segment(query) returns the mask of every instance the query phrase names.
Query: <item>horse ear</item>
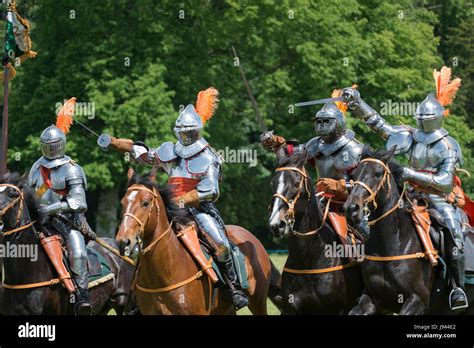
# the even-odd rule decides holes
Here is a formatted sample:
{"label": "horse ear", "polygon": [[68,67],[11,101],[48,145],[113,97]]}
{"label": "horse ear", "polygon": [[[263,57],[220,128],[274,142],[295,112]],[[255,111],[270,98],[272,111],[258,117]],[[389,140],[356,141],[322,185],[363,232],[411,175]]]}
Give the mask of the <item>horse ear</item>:
{"label": "horse ear", "polygon": [[135,176],[135,172],[133,168],[131,167],[130,166],[127,172],[127,177],[128,181],[131,181],[134,176]]}
{"label": "horse ear", "polygon": [[17,185],[21,190],[24,187],[27,182],[28,178],[28,174],[25,172],[20,178]]}
{"label": "horse ear", "polygon": [[397,146],[395,145],[394,145],[385,153],[384,157],[384,161],[387,162],[388,162],[394,157],[396,150]]}

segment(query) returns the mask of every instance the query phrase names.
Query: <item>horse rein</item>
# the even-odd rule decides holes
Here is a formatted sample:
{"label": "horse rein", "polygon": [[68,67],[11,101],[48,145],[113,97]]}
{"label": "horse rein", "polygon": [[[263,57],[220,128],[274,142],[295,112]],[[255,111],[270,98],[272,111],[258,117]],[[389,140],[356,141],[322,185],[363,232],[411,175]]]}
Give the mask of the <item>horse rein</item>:
{"label": "horse rein", "polygon": [[[16,227],[19,223],[23,209],[24,205],[24,198],[22,190],[16,186],[11,184],[0,184],[0,187],[7,187],[12,188],[19,193],[19,196],[17,197],[4,207],[0,212],[0,232],[5,236],[24,230],[32,226],[35,222],[35,220],[25,225],[16,228]],[[17,203],[20,203],[20,208],[19,208],[14,227],[15,228],[9,231],[3,231],[4,224],[2,218],[6,213],[17,205]]]}
{"label": "horse rein", "polygon": [[[352,186],[358,185],[362,187],[370,193],[369,197],[364,200],[364,214],[369,217],[370,211],[368,208],[368,204],[372,203],[375,209],[377,209],[376,197],[379,192],[384,186],[387,181],[388,193],[390,195],[391,187],[389,178],[389,174],[392,174],[389,168],[383,161],[373,158],[367,158],[362,160],[358,163],[370,162],[378,164],[383,167],[384,173],[382,178],[374,191],[368,185],[363,182],[359,181],[354,181]],[[405,192],[405,185],[399,199],[395,205],[375,220],[368,221],[369,226],[376,224],[376,223],[389,215],[397,209],[398,209],[403,199]]]}

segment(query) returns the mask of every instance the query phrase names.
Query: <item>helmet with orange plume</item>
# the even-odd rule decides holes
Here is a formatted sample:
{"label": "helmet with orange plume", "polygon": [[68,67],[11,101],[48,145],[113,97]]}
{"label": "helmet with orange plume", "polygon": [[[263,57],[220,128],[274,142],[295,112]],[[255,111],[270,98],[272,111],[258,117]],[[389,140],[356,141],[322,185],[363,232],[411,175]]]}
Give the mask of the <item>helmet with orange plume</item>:
{"label": "helmet with orange plume", "polygon": [[63,157],[65,155],[66,139],[66,135],[69,131],[71,125],[73,121],[72,117],[73,113],[73,107],[77,98],[71,98],[62,106],[57,115],[56,124],[48,127],[43,131],[40,137],[40,144],[43,157],[51,160]]}
{"label": "helmet with orange plume", "polygon": [[190,146],[201,138],[201,131],[206,121],[210,119],[216,111],[218,104],[218,92],[215,88],[211,87],[203,91],[199,92],[196,104],[196,106],[189,104],[180,114],[175,123],[174,130],[179,142],[183,146]]}
{"label": "helmet with orange plume", "polygon": [[429,94],[417,108],[415,115],[418,127],[422,131],[428,133],[433,132],[441,128],[444,116],[447,116],[449,111],[444,109],[444,106],[451,104],[455,97],[457,91],[461,84],[461,79],[457,78],[451,81],[451,69],[443,66],[440,71],[434,70],[433,74],[436,86],[436,96],[432,93]]}

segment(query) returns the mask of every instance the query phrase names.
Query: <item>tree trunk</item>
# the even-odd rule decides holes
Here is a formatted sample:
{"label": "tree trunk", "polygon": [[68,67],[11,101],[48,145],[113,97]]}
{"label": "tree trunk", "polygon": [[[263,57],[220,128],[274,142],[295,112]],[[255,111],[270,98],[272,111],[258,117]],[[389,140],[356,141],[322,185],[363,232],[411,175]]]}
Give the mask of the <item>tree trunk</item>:
{"label": "tree trunk", "polygon": [[99,236],[106,237],[115,238],[118,223],[117,214],[117,210],[119,202],[119,191],[118,187],[113,187],[113,188],[105,190],[100,191],[99,196],[97,210],[95,218],[96,218],[96,223],[95,230]]}

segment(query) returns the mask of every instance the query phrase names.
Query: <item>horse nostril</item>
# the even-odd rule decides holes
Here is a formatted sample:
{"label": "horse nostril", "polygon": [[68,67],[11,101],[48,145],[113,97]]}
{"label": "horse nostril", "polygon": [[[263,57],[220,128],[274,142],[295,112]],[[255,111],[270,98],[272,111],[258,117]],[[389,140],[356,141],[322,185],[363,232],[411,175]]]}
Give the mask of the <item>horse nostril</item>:
{"label": "horse nostril", "polygon": [[280,229],[282,229],[286,227],[286,223],[284,221],[280,221],[279,226]]}
{"label": "horse nostril", "polygon": [[130,239],[126,239],[125,244],[125,246],[129,246],[131,243]]}

